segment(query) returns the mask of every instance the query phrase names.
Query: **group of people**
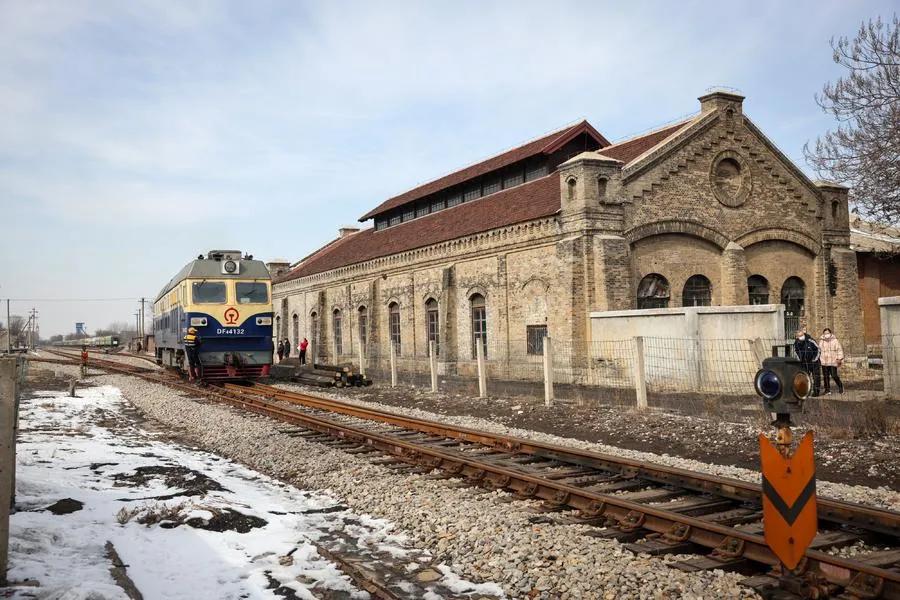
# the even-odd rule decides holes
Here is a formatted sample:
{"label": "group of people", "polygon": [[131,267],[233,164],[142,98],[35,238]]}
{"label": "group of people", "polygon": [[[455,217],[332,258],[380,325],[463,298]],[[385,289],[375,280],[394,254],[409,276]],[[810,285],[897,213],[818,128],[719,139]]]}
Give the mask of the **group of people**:
{"label": "group of people", "polygon": [[837,369],[842,365],[844,358],[842,346],[829,328],[825,328],[818,343],[806,330],[797,330],[794,345],[795,354],[800,361],[804,369],[809,373],[813,383],[812,396],[820,396],[821,377],[820,372],[824,375],[824,394],[831,395],[831,379],[833,379],[839,394],[843,394],[844,388]]}
{"label": "group of people", "polygon": [[[289,338],[279,340],[277,347],[277,354],[279,362],[280,362],[290,357],[291,353],[291,344]],[[306,364],[306,355],[309,343],[305,336],[298,345],[299,359],[301,364]]]}

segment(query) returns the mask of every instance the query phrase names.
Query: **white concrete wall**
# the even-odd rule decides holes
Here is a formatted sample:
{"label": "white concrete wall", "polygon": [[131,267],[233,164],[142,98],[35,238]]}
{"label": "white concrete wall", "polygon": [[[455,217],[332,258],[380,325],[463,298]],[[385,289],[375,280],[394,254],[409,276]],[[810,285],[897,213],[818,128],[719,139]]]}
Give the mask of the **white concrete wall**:
{"label": "white concrete wall", "polygon": [[753,306],[720,306],[596,312],[590,314],[592,340],[594,349],[607,347],[614,340],[629,340],[636,337],[644,337],[644,361],[647,383],[653,391],[743,393],[753,393],[752,380],[764,357],[771,355],[771,345],[784,340],[784,305],[757,305]]}
{"label": "white concrete wall", "polygon": [[900,296],[884,297],[878,300],[880,313],[885,393],[889,398],[900,399]]}

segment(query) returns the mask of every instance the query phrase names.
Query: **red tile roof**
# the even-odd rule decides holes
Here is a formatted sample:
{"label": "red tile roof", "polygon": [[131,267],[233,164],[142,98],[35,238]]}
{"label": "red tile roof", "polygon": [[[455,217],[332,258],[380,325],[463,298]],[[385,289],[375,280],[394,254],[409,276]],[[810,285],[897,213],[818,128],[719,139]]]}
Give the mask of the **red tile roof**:
{"label": "red tile roof", "polygon": [[289,272],[275,279],[278,283],[442,242],[488,230],[552,215],[560,210],[559,174],[553,173],[548,176],[394,226],[379,231],[369,228],[330,243],[311,255]]}
{"label": "red tile roof", "polygon": [[671,135],[686,125],[691,120],[686,120],[667,127],[608,146],[598,151],[604,155],[621,161],[626,164],[630,162],[658,144]]}
{"label": "red tile roof", "polygon": [[549,154],[558,149],[564,144],[582,133],[586,133],[596,139],[602,148],[610,143],[585,120],[580,123],[552,133],[483,161],[429,182],[387,200],[361,217],[361,222],[392,209],[476,177],[504,167],[525,159],[542,154]]}

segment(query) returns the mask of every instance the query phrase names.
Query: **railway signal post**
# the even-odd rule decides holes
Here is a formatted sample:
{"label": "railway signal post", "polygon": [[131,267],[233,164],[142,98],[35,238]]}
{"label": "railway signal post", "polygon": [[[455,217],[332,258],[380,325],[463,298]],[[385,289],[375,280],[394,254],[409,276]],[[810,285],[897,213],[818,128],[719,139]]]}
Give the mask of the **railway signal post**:
{"label": "railway signal post", "polygon": [[762,496],[764,535],[767,544],[783,565],[783,576],[790,575],[800,564],[808,547],[817,534],[816,489],[812,430],[805,434],[795,450],[793,440],[791,415],[801,411],[803,402],[811,392],[812,382],[798,360],[784,357],[772,357],[764,360],[755,378],[755,390],[762,398],[766,411],[776,414],[776,433],[774,445],[764,433],[759,435],[762,481]]}

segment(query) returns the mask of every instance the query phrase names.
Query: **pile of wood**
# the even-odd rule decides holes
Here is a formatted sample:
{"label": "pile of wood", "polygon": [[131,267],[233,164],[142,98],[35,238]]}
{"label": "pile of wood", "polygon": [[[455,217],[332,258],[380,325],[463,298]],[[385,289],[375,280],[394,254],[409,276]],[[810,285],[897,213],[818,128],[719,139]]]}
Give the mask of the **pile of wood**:
{"label": "pile of wood", "polygon": [[303,384],[321,387],[334,387],[341,388],[351,386],[366,386],[371,385],[372,381],[354,370],[353,365],[325,365],[321,364],[301,365],[298,358],[289,358],[271,367],[270,376],[275,379],[287,380]]}

